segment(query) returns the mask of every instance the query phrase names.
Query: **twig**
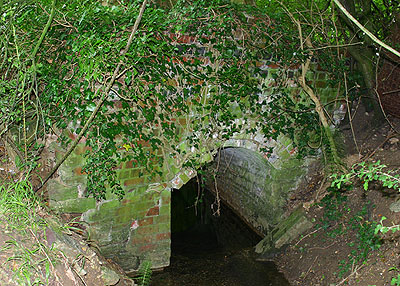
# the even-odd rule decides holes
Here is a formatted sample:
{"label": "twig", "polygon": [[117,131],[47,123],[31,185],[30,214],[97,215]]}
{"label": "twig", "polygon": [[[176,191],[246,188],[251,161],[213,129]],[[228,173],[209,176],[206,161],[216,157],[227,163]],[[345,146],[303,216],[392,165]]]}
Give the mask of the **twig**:
{"label": "twig", "polygon": [[[140,9],[139,14],[132,29],[130,36],[126,45],[125,49],[121,51],[122,58],[115,69],[112,77],[107,86],[100,99],[97,103],[95,108],[82,129],[60,161],[56,164],[43,181],[35,190],[35,193],[42,188],[50,178],[58,169],[61,165],[73,151],[89,127],[89,126],[94,119],[96,117],[97,113],[107,97],[113,85],[121,67],[123,63],[123,59],[132,44],[133,38],[137,30],[147,4],[147,0],[144,0]],[[96,90],[99,91],[100,89]]]}
{"label": "twig", "polygon": [[25,159],[23,155],[13,141],[7,134],[5,137],[6,141],[17,154],[21,160],[24,165],[26,163]]}
{"label": "twig", "polygon": [[316,257],[315,257],[314,261],[312,263],[307,272],[304,276],[303,278],[305,278],[309,273],[312,267],[316,260],[317,260],[318,256]]}
{"label": "twig", "polygon": [[353,120],[351,113],[349,101],[348,96],[348,90],[346,77],[346,73],[344,73],[345,89],[346,100],[347,110],[349,117],[349,122],[351,129],[353,140],[357,150],[359,156],[359,158],[361,154],[360,151],[355,135],[353,124],[352,122]]}
{"label": "twig", "polygon": [[394,54],[400,57],[400,52],[399,52],[391,47],[380,40],[368,30],[353,17],[345,8],[340,2],[339,0],[333,0],[334,2],[345,15],[355,24],[366,34],[375,42],[379,45],[388,50]]}
{"label": "twig", "polygon": [[54,17],[55,11],[56,0],[53,0],[52,5],[51,12],[47,23],[43,30],[38,42],[37,43],[31,55],[31,59],[34,63],[35,62],[35,58],[38,51],[41,45],[48,30],[49,29]]}
{"label": "twig", "polygon": [[313,234],[317,232],[321,229],[323,228],[319,228],[315,230],[302,237],[295,245],[295,246],[299,244],[302,240]]}
{"label": "twig", "polygon": [[[313,51],[310,51],[309,56],[306,61],[306,62],[301,64],[301,74],[298,80],[302,88],[305,92],[311,99],[315,105],[315,110],[318,115],[326,136],[328,140],[331,151],[332,158],[336,166],[343,168],[342,164],[339,157],[337,149],[327,118],[325,114],[325,110],[322,105],[318,97],[314,92],[312,88],[307,84],[306,79],[306,74],[309,69],[311,63],[311,59],[313,55]],[[302,27],[300,21],[296,19],[293,15],[282,2],[279,2],[298,29],[300,48],[301,51],[304,51],[304,45],[309,49],[313,48],[311,40],[308,35],[303,41],[303,36]]]}
{"label": "twig", "polygon": [[384,95],[394,93],[400,92],[400,89],[396,89],[398,90],[395,90],[384,92],[381,94]]}
{"label": "twig", "polygon": [[361,162],[362,161],[366,161],[372,157],[379,149],[380,148],[391,138],[395,136],[397,134],[392,134],[387,137],[386,138],[378,147],[376,147],[374,151],[370,153],[367,157],[362,158]]}
{"label": "twig", "polygon": [[335,285],[338,286],[344,284],[348,279],[356,273],[358,273],[356,272],[365,266],[366,265],[361,265],[363,266],[356,266],[355,268],[350,275],[349,275],[337,284]]}
{"label": "twig", "polygon": [[46,257],[52,267],[52,268],[54,272],[54,266],[50,258],[44,249],[43,250],[42,244],[38,239],[36,235],[33,233],[32,229],[29,229],[29,230],[37,242],[39,246],[39,247],[42,251],[43,253]]}
{"label": "twig", "polygon": [[314,247],[309,249],[309,250],[322,249],[326,249],[334,245],[335,243],[336,245],[336,241],[332,242],[330,245],[323,247]]}
{"label": "twig", "polygon": [[336,45],[332,45],[321,47],[309,49],[312,51],[315,51],[323,49],[333,48],[337,48],[350,46],[357,45],[362,45],[365,43],[361,42],[356,42],[354,43],[344,44],[340,45],[340,44]]}
{"label": "twig", "polygon": [[[376,94],[380,108],[385,119],[388,123],[394,132],[399,133],[395,128],[392,123],[388,118],[386,113],[383,107],[380,96],[378,92],[378,82],[379,84],[378,77],[378,71],[380,56],[378,56],[377,61],[375,75],[375,86],[374,90]],[[380,49],[378,54],[380,54]]]}

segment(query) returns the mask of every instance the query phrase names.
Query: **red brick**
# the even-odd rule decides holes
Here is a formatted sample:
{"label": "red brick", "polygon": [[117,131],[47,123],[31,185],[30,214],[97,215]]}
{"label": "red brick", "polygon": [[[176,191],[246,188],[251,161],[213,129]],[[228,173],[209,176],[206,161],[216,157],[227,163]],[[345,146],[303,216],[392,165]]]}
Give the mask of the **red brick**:
{"label": "red brick", "polygon": [[153,217],[148,217],[150,218],[147,218],[139,220],[139,226],[144,226],[153,224]]}
{"label": "red brick", "polygon": [[170,204],[171,200],[171,197],[163,197],[162,203],[165,204]]}
{"label": "red brick", "polygon": [[156,239],[157,241],[161,240],[165,240],[170,239],[171,235],[171,233],[161,233],[156,235]]}
{"label": "red brick", "polygon": [[158,226],[156,225],[150,225],[148,226],[144,226],[140,227],[136,230],[135,235],[151,235],[158,231]]}
{"label": "red brick", "polygon": [[156,247],[156,245],[154,244],[148,244],[141,246],[139,249],[139,251],[143,252],[147,252],[155,249]]}
{"label": "red brick", "polygon": [[131,244],[134,245],[140,245],[147,244],[152,242],[154,238],[151,236],[142,236],[138,235],[131,239]]}
{"label": "red brick", "polygon": [[159,206],[155,206],[155,207],[150,208],[147,213],[146,216],[152,216],[159,215]]}

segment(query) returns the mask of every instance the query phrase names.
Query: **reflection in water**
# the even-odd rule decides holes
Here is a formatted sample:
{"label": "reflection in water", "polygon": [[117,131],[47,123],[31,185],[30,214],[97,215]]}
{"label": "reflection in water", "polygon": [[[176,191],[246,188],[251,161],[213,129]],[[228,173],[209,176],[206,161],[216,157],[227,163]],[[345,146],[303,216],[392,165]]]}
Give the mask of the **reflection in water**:
{"label": "reflection in water", "polygon": [[253,255],[254,251],[252,247],[261,239],[226,206],[221,206],[221,216],[217,217],[211,215],[210,206],[214,201],[214,197],[210,192],[204,191],[202,197],[202,204],[197,206],[194,210],[194,201],[198,195],[197,185],[192,182],[180,190],[173,192],[172,197],[172,247],[171,265],[162,272],[153,274],[151,286],[276,286],[286,286],[290,285],[272,262],[258,262],[254,260]]}

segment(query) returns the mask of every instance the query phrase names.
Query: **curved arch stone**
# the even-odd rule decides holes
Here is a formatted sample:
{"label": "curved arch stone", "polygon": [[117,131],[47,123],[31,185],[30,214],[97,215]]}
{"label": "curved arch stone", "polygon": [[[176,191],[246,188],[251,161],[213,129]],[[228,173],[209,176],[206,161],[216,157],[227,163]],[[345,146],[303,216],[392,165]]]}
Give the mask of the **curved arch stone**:
{"label": "curved arch stone", "polygon": [[292,157],[280,164],[280,168],[276,167],[261,154],[251,150],[243,148],[225,148],[218,153],[214,161],[207,169],[207,187],[215,193],[236,212],[250,226],[261,235],[265,235],[284,217],[286,201],[289,193],[296,188],[304,176],[307,172],[307,166],[308,162],[301,160]]}

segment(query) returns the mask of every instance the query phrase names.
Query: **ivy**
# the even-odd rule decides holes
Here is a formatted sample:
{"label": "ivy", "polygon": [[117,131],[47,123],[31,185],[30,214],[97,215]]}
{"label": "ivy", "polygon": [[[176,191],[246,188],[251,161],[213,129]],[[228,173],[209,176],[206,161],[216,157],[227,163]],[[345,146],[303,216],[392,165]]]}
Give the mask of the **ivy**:
{"label": "ivy", "polygon": [[[273,14],[260,8],[235,4],[227,0],[208,1],[179,1],[168,11],[148,3],[138,30],[130,48],[126,53],[116,82],[86,134],[87,155],[84,170],[88,177],[88,194],[100,199],[105,198],[107,188],[120,197],[124,194],[114,171],[125,161],[131,161],[137,166],[144,166],[148,176],[159,176],[167,159],[177,156],[184,159],[183,164],[198,168],[197,155],[191,155],[177,146],[184,140],[189,146],[199,150],[211,140],[225,141],[238,132],[253,134],[261,130],[267,138],[277,139],[280,134],[287,134],[298,148],[300,157],[315,151],[308,146],[313,134],[321,134],[317,115],[311,111],[314,105],[299,92],[292,92],[286,83],[297,76],[283,71],[274,73],[259,67],[278,62],[283,69],[306,60],[307,54],[300,54],[294,40],[293,24],[276,9]],[[128,39],[130,29],[138,14],[141,1],[118,1],[105,5],[95,0],[58,2],[54,20],[39,51],[36,77],[31,77],[25,55],[29,55],[31,48],[28,43],[37,42],[39,29],[47,22],[51,2],[43,1],[17,1],[5,5],[1,25],[1,33],[7,40],[1,42],[0,48],[7,52],[0,70],[0,107],[2,128],[20,126],[27,115],[20,109],[21,92],[26,94],[27,111],[41,125],[36,134],[56,133],[63,144],[70,144],[68,134],[79,133],[99,101],[107,81],[122,57],[122,52]],[[186,119],[187,125],[181,126],[179,119]],[[29,152],[33,152],[33,143],[27,147]]]}

